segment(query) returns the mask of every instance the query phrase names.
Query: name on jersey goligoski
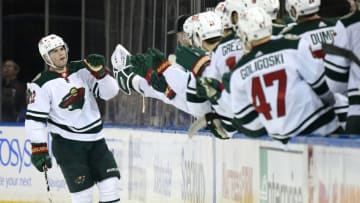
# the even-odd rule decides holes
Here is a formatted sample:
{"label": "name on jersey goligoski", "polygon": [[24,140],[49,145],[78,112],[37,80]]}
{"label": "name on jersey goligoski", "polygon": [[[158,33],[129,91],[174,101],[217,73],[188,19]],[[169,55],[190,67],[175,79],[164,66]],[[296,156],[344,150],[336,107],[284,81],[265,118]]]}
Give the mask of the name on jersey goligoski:
{"label": "name on jersey goligoski", "polygon": [[264,69],[284,63],[283,55],[282,53],[278,53],[280,54],[270,55],[266,57],[263,57],[247,65],[240,69],[240,72],[242,79],[245,79],[251,75],[251,74]]}

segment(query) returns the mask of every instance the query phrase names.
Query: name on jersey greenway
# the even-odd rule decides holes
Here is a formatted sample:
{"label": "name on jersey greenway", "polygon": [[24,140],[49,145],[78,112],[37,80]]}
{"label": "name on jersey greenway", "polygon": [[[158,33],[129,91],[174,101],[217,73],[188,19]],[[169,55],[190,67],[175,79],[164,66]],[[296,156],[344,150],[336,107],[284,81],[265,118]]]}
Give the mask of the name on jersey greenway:
{"label": "name on jersey greenway", "polygon": [[241,67],[240,72],[242,79],[246,79],[248,77],[253,73],[257,71],[259,71],[268,68],[272,66],[279,65],[284,63],[283,54],[281,53],[277,54],[271,55],[265,57],[261,57],[260,59],[253,61],[255,62],[250,63],[242,68]]}
{"label": "name on jersey greenway", "polygon": [[231,52],[242,50],[242,46],[241,45],[238,41],[234,41],[236,42],[229,43],[223,46],[222,49],[222,55],[224,56]]}

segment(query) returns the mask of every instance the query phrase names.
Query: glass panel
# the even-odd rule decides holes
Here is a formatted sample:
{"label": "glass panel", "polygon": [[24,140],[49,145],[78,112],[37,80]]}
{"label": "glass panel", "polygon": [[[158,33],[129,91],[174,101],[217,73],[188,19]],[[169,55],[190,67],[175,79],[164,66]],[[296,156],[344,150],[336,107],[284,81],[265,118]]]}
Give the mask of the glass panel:
{"label": "glass panel", "polygon": [[50,17],[49,22],[49,33],[53,33],[58,35],[64,38],[64,41],[68,44],[70,52],[69,53],[69,60],[79,60],[81,57],[81,0],[73,0],[69,1],[57,0],[49,0],[49,13]]}
{"label": "glass panel", "polygon": [[11,59],[16,61],[19,65],[21,69],[18,76],[18,79],[24,82],[32,80],[38,72],[42,71],[44,67],[42,59],[39,53],[37,44],[41,37],[43,37],[44,29],[44,0],[38,0],[31,1],[23,0],[3,0],[3,14],[2,18],[3,22],[3,38],[2,40],[3,60]]}
{"label": "glass panel", "polygon": [[105,47],[106,43],[105,36],[106,32],[105,27],[105,11],[104,4],[105,6],[105,1],[93,0],[86,0],[85,3],[86,8],[85,9],[85,51],[85,56],[88,54],[93,53],[97,53],[105,55]]}

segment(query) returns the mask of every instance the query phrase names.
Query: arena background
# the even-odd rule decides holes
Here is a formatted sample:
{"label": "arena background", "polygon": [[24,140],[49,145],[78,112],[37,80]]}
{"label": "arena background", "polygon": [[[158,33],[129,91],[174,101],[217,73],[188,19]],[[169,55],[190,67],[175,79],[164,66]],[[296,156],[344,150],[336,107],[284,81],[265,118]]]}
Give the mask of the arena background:
{"label": "arena background", "polygon": [[[19,79],[24,82],[30,81],[35,75],[43,70],[45,66],[38,52],[37,44],[40,38],[47,34],[54,33],[63,37],[70,47],[69,60],[76,60],[84,58],[89,53],[99,53],[105,55],[110,67],[110,57],[117,43],[121,43],[133,53],[139,53],[144,51],[149,47],[155,47],[168,54],[173,52],[177,45],[175,35],[167,35],[167,31],[174,28],[174,22],[177,16],[183,14],[192,14],[213,8],[219,1],[213,0],[89,0],[0,0],[0,41],[0,62],[11,58],[20,64],[21,70]],[[159,101],[147,98],[143,99],[139,94],[128,96],[120,92],[118,96],[107,103],[100,101],[106,124],[113,124],[161,127],[165,128],[180,129],[186,128],[192,120],[190,116],[174,108]],[[341,16],[347,13],[349,7],[346,0],[323,0],[320,14],[325,17]],[[285,16],[284,0],[281,0],[280,16]]]}

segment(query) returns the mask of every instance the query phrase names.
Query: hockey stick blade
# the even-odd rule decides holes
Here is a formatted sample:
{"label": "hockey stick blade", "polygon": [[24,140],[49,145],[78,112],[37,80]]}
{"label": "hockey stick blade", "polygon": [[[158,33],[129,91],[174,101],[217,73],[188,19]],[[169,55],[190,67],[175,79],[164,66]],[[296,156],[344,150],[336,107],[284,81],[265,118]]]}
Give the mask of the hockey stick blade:
{"label": "hockey stick blade", "polygon": [[349,59],[356,63],[360,68],[360,59],[351,51],[344,48],[339,47],[335,45],[330,44],[322,43],[322,48],[325,53],[330,54],[341,56]]}
{"label": "hockey stick blade", "polygon": [[207,125],[205,116],[203,116],[199,118],[191,124],[188,130],[188,134],[189,138],[191,138],[201,129],[205,128]]}

